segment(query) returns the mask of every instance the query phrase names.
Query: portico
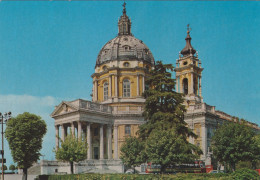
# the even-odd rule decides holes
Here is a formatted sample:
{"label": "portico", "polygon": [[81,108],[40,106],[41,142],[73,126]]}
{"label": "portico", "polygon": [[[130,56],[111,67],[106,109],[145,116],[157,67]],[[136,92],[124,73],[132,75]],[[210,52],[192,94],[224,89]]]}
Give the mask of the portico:
{"label": "portico", "polygon": [[[52,116],[55,120],[56,138],[56,149],[60,148],[60,140],[64,141],[67,135],[69,134],[82,140],[83,141],[87,141],[88,147],[87,160],[98,159],[118,159],[118,151],[117,136],[118,132],[117,126],[113,124],[111,117],[111,108],[105,105],[102,105],[88,101],[78,99],[80,100],[69,102],[62,102],[53,113]],[[112,130],[114,133],[114,141],[112,144]],[[73,103],[80,105],[78,109]],[[115,151],[112,155],[112,146]]]}

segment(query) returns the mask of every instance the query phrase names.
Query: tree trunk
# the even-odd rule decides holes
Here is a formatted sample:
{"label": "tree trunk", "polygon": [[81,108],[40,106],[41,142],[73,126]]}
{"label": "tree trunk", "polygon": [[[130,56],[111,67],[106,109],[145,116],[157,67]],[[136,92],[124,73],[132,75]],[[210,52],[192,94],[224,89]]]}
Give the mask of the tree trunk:
{"label": "tree trunk", "polygon": [[135,166],[134,168],[134,175],[135,173]]}
{"label": "tree trunk", "polygon": [[235,163],[231,163],[231,168],[233,172],[236,170]]}
{"label": "tree trunk", "polygon": [[71,174],[74,174],[73,169],[73,162],[74,161],[70,162]]}
{"label": "tree trunk", "polygon": [[165,172],[166,167],[163,165],[161,165],[161,169],[160,170],[161,172],[159,173],[164,174]]}
{"label": "tree trunk", "polygon": [[27,168],[23,168],[23,173],[22,180],[27,180]]}

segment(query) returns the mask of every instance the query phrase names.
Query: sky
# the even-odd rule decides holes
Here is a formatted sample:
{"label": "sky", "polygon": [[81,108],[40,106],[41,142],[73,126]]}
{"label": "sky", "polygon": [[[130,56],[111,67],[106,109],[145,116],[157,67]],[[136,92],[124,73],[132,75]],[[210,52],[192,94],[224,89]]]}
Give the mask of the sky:
{"label": "sky", "polygon": [[[122,1],[25,1],[21,2],[15,1],[0,1],[0,113],[11,111],[14,116],[26,111],[39,115],[46,121],[48,130],[44,139],[41,159],[55,160],[55,156],[52,151],[55,145],[55,137],[54,120],[50,116],[55,106],[59,104],[62,100],[67,101],[81,98],[91,100],[92,83],[91,74],[93,74],[97,55],[105,43],[114,38],[118,34],[117,23],[122,13]],[[204,69],[202,73],[202,95],[205,102],[228,114],[242,118],[260,125],[260,74],[259,70],[260,64],[260,37],[259,33],[260,25],[260,2],[248,2],[220,1],[216,2],[202,1],[127,1],[127,13],[132,21],[132,32],[136,38],[141,39],[150,49],[154,56],[155,60],[161,60],[165,63],[171,63],[175,65],[179,52],[185,47],[186,28],[189,23],[191,28],[192,45],[197,50]],[[7,142],[5,140],[5,154],[8,166],[13,162]]]}

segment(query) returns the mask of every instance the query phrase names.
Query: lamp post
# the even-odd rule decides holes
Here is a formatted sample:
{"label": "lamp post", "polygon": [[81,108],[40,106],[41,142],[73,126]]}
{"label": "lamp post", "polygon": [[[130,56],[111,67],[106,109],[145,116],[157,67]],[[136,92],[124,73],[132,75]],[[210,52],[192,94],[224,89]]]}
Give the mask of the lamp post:
{"label": "lamp post", "polygon": [[1,152],[2,156],[2,180],[4,180],[4,132],[3,127],[4,125],[7,121],[8,120],[11,118],[11,112],[5,113],[4,112],[4,116],[0,111],[0,115],[2,128],[1,132],[2,136],[2,148]]}

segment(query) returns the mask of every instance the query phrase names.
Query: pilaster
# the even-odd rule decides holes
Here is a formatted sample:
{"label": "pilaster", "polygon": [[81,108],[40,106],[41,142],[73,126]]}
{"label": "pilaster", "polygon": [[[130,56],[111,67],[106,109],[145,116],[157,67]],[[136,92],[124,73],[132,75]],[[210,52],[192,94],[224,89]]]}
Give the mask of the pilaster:
{"label": "pilaster", "polygon": [[104,159],[104,143],[103,128],[103,124],[100,124],[100,159]]}
{"label": "pilaster", "polygon": [[92,159],[92,145],[91,142],[92,144],[91,139],[91,124],[89,123],[87,123],[87,142],[88,144],[87,157],[88,160]]}

